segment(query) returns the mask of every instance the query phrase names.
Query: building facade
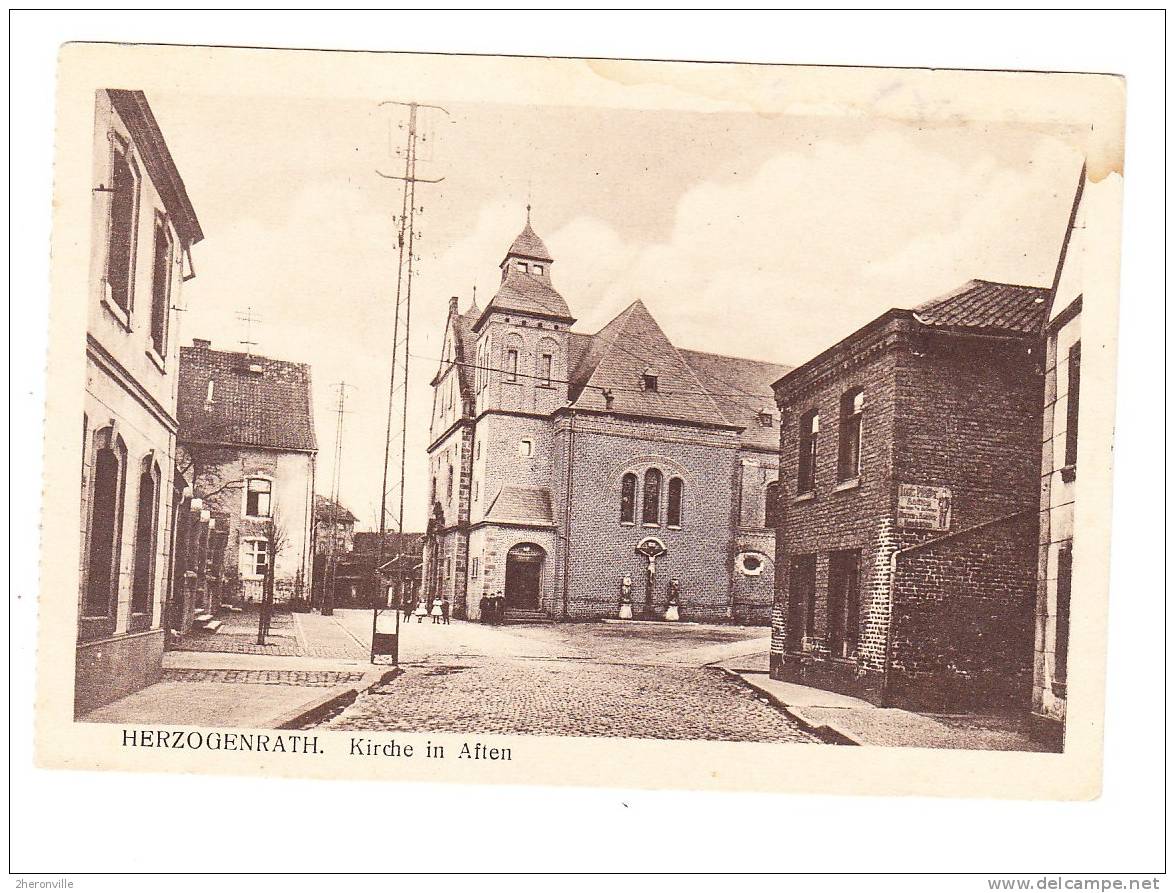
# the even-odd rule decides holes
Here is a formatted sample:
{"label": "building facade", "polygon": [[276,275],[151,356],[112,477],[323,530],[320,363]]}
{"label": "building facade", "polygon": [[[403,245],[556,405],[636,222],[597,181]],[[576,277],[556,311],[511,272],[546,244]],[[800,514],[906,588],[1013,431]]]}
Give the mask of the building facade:
{"label": "building facade", "polygon": [[[195,339],[192,346],[180,348],[178,415],[181,466],[192,479],[196,499],[225,525],[225,580],[220,592],[226,603],[239,607],[262,601],[267,575],[272,575],[275,602],[303,606],[309,599],[313,566],[313,525],[316,447],[311,399],[310,366],[246,353],[214,351],[209,340]],[[208,597],[192,611],[214,614],[220,606]]]}
{"label": "building facade", "polygon": [[675,348],[640,300],[632,304],[596,334],[576,333],[569,305],[552,284],[553,257],[528,223],[501,261],[501,287],[483,310],[475,304],[460,314],[456,297],[450,302],[441,364],[435,378],[429,462],[430,512],[423,573],[425,598],[448,595],[456,616],[479,617],[482,598],[503,597],[508,613],[558,619],[618,617],[625,602],[633,616],[662,617],[674,602],[682,619],[767,624],[774,576],[774,482],[777,476],[776,417],[769,386],[787,367]]}
{"label": "building facade", "polygon": [[1074,555],[1074,515],[1078,460],[1078,420],[1081,367],[1081,313],[1084,294],[1082,260],[1086,230],[1084,200],[1085,171],[1083,167],[1057,272],[1049,321],[1046,328],[1044,405],[1042,433],[1037,604],[1033,712],[1045,737],[1062,745],[1066,715],[1071,601]]}
{"label": "building facade", "polygon": [[331,561],[334,561],[334,583],[329,602],[331,606],[347,606],[357,603],[359,581],[354,572],[353,555],[356,517],[344,506],[320,495],[315,495],[315,504],[312,589],[312,604],[320,608],[324,605],[323,595],[330,572]]}
{"label": "building facade", "polygon": [[891,310],[774,384],[781,415],[780,460],[781,505],[771,663],[773,677],[863,696],[875,702],[947,710],[978,704],[1027,704],[1031,687],[1041,377],[1041,336],[1049,290],[973,280],[955,292],[911,310]]}
{"label": "building facade", "polygon": [[191,247],[204,236],[169,150],[143,92],[127,90],[99,90],[96,95],[93,140],[93,191],[85,387],[79,512],[81,539],[74,711],[80,714],[157,681],[161,670],[167,600],[171,594],[173,533],[188,482],[176,472],[177,313]]}

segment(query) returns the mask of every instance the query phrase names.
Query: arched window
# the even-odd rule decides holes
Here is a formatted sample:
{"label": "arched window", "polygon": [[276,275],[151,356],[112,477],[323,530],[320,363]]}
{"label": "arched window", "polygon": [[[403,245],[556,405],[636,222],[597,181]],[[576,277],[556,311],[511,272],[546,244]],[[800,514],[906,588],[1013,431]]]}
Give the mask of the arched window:
{"label": "arched window", "polygon": [[681,478],[675,477],[670,479],[668,486],[667,509],[667,525],[673,527],[680,527],[682,522],[683,482]]}
{"label": "arched window", "polygon": [[155,574],[155,556],[157,544],[158,512],[158,490],[159,468],[149,456],[145,461],[139,480],[139,492],[136,527],[134,573],[131,603],[131,614],[150,614],[152,609]]}
{"label": "arched window", "polygon": [[779,526],[780,522],[779,485],[778,481],[773,481],[766,486],[765,491],[765,519],[764,526],[768,528],[775,528]]}
{"label": "arched window", "polygon": [[620,508],[620,522],[625,523],[633,523],[635,519],[635,501],[637,477],[632,473],[626,473],[623,477],[621,483]]}
{"label": "arched window", "polygon": [[659,469],[649,468],[645,473],[644,481],[642,523],[649,524],[659,524],[660,500],[661,492],[662,474]]}
{"label": "arched window", "polygon": [[95,434],[96,446],[88,537],[88,550],[86,568],[86,585],[83,609],[85,617],[114,619],[118,581],[118,573],[125,476],[126,451],[121,439],[116,437],[110,427]]}

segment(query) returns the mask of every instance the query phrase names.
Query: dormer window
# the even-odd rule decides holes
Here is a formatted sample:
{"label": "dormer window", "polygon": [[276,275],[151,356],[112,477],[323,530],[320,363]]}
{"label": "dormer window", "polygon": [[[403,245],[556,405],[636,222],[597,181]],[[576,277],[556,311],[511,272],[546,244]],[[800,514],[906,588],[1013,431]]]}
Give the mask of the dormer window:
{"label": "dormer window", "polygon": [[769,410],[763,409],[758,414],[758,419],[761,426],[765,428],[771,428],[774,424],[774,414]]}
{"label": "dormer window", "polygon": [[519,272],[526,273],[527,271],[527,263],[521,260],[516,262],[516,267]]}
{"label": "dormer window", "polygon": [[542,276],[544,272],[544,267],[540,264],[532,264],[531,268],[531,272],[535,275]]}
{"label": "dormer window", "polygon": [[646,369],[642,374],[641,383],[642,389],[647,392],[658,392],[658,375],[651,369]]}

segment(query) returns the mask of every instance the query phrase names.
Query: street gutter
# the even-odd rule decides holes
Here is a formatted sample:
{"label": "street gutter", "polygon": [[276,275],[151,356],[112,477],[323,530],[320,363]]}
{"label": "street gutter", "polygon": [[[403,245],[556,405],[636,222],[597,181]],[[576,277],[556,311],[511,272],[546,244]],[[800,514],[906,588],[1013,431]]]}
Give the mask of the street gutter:
{"label": "street gutter", "polygon": [[403,672],[400,668],[394,667],[382,672],[369,672],[357,685],[341,688],[331,688],[293,709],[281,714],[260,725],[264,727],[282,730],[287,729],[302,729],[315,725],[333,713],[339,711],[354,702],[360,694],[378,685],[390,682]]}

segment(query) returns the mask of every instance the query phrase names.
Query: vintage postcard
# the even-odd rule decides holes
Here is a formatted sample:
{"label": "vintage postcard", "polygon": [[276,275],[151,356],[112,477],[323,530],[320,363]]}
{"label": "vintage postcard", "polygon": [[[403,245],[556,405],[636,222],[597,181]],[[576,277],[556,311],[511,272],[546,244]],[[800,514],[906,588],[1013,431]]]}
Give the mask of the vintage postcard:
{"label": "vintage postcard", "polygon": [[1116,75],[725,64],[73,44],[60,51],[39,646],[38,757],[41,766],[350,778],[1074,799],[1100,792],[1125,85]]}

